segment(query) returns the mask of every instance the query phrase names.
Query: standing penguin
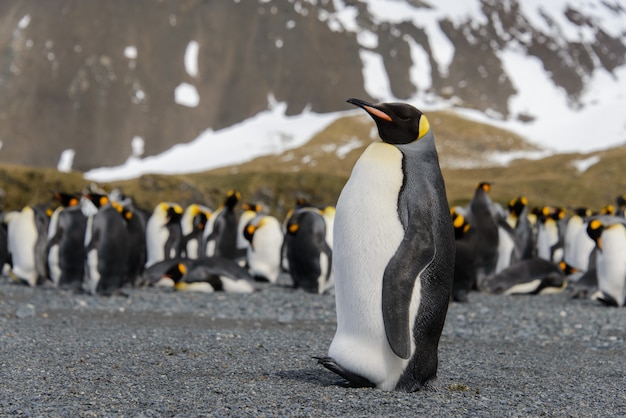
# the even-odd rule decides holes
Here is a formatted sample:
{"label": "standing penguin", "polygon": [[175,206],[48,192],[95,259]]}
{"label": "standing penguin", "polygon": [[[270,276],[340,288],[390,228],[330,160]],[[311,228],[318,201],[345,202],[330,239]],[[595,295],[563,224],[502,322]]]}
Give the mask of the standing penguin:
{"label": "standing penguin", "polygon": [[7,225],[7,237],[8,249],[12,259],[12,272],[17,278],[32,287],[36,286],[42,274],[42,264],[45,264],[45,255],[40,251],[42,240],[44,250],[47,239],[47,221],[43,218],[47,216],[44,208],[37,206],[26,206],[20,211],[9,212],[5,217],[4,220]]}
{"label": "standing penguin", "polygon": [[266,215],[257,217],[249,221],[245,227],[243,233],[249,244],[247,250],[247,258],[248,269],[252,277],[260,281],[267,281],[271,283],[276,283],[280,272],[281,250],[283,236],[280,222],[273,216]]}
{"label": "standing penguin", "polygon": [[509,214],[506,220],[514,230],[515,240],[518,246],[520,259],[529,259],[533,257],[535,248],[534,234],[528,216],[528,199],[524,196],[520,196],[511,200],[508,205]]}
{"label": "standing penguin", "polygon": [[417,391],[436,377],[438,362],[438,345],[447,311],[452,285],[455,254],[454,233],[433,135],[426,117],[411,105],[399,103],[386,103],[375,105],[351,98],[347,101],[365,110],[375,121],[382,141],[370,144],[357,162],[337,202],[335,219],[333,268],[334,272],[337,315],[337,329],[327,357],[317,359],[321,364],[357,386],[375,387],[385,390]]}
{"label": "standing penguin", "polygon": [[88,215],[88,220],[85,237],[85,252],[86,256],[85,269],[85,275],[83,283],[83,289],[93,295],[100,293],[108,293],[119,288],[125,283],[128,269],[129,234],[125,220],[120,212],[121,206],[112,204],[106,195],[93,193],[86,196],[97,209],[97,213]]}
{"label": "standing penguin", "polygon": [[453,224],[455,236],[455,262],[454,277],[452,289],[452,300],[456,302],[468,302],[468,294],[476,285],[475,248],[472,238],[473,231],[462,213],[455,208],[451,209],[451,216]]}
{"label": "standing penguin", "polygon": [[63,286],[80,285],[83,279],[85,258],[84,241],[87,218],[82,212],[79,205],[80,199],[76,195],[64,193],[55,193],[55,197],[61,204],[54,212],[50,221],[48,237],[48,263],[51,279],[54,286]]}
{"label": "standing penguin", "polygon": [[179,257],[182,238],[182,230],[180,222],[183,212],[182,207],[176,203],[166,202],[162,202],[156,205],[146,224],[146,238],[147,258],[145,267],[148,267],[155,263],[167,259]]}
{"label": "standing penguin", "polygon": [[250,243],[245,234],[245,229],[251,221],[255,218],[260,216],[262,209],[262,205],[255,203],[246,203],[242,205],[243,213],[239,217],[237,231],[237,251],[246,253],[249,247]]}
{"label": "standing penguin", "polygon": [[201,254],[200,252],[202,241],[202,236],[208,221],[211,216],[211,211],[208,207],[193,203],[186,208],[184,212],[181,220],[182,236],[181,255],[186,258],[195,259],[199,258]]}
{"label": "standing penguin", "polygon": [[542,208],[538,218],[537,247],[537,254],[539,258],[558,263],[563,260],[563,255],[561,235],[559,222],[563,217],[563,212],[558,208],[552,208],[547,206]]}
{"label": "standing penguin", "polygon": [[[245,257],[245,249],[240,251],[237,248],[237,231],[238,223],[235,211],[235,207],[241,198],[240,192],[231,190],[227,192],[223,206],[214,214],[214,219],[211,230],[205,228],[203,239],[203,249],[202,254],[209,256],[218,256],[227,258],[233,260],[237,260]],[[214,247],[214,252],[211,253],[210,247]]]}
{"label": "standing penguin", "polygon": [[295,210],[289,219],[284,240],[285,253],[290,274],[295,288],[300,288],[306,291],[321,294],[332,286],[331,275],[332,251],[326,240],[326,222],[320,211],[315,208],[309,207]]}
{"label": "standing penguin", "polygon": [[590,221],[587,230],[589,237],[595,242],[597,250],[596,267],[597,280],[599,290],[591,298],[602,302],[608,305],[621,307],[626,305],[626,222],[623,218],[614,216],[606,216]]}
{"label": "standing penguin", "polygon": [[475,247],[475,261],[477,284],[480,288],[481,281],[495,273],[498,258],[499,238],[499,231],[497,223],[494,216],[494,205],[489,195],[492,185],[488,182],[481,182],[477,186],[468,208],[467,219],[473,230],[472,237]]}

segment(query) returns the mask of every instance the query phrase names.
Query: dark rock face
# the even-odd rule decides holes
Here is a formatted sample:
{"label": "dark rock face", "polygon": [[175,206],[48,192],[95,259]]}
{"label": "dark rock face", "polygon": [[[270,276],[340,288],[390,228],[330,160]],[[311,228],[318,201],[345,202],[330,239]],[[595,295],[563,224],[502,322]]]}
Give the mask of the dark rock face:
{"label": "dark rock face", "polygon": [[[509,117],[508,100],[516,92],[497,53],[511,44],[528,55],[539,58],[555,84],[564,88],[574,104],[584,89],[586,79],[599,67],[611,72],[626,62],[625,39],[612,37],[595,20],[570,7],[563,13],[569,23],[596,34],[592,40],[572,42],[560,37],[558,28],[546,34],[523,16],[516,2],[482,1],[482,21],[453,22],[443,18],[438,25],[456,49],[445,75],[438,66],[427,31],[414,21],[379,22],[361,1],[345,1],[359,26],[378,35],[377,47],[360,46],[356,34],[329,22],[334,11],[334,2],[321,0],[315,6],[306,2],[109,0],[105,1],[60,0],[0,2],[0,162],[55,167],[63,150],[75,149],[74,168],[80,170],[123,163],[131,153],[131,140],[135,135],[145,139],[145,156],[162,152],[175,144],[190,141],[207,128],[218,129],[237,123],[267,108],[269,95],[287,104],[287,114],[297,114],[307,108],[319,113],[345,109],[344,100],[348,97],[370,98],[364,88],[360,51],[370,49],[381,56],[390,79],[391,93],[402,101],[420,91],[410,78],[411,67],[429,64],[432,82],[428,92],[441,97],[455,97],[460,104],[482,110],[492,110]],[[175,89],[182,83],[188,83],[198,91],[198,106],[188,106],[175,102]],[[187,73],[184,54],[191,40],[199,43],[197,75]],[[410,43],[421,45],[429,62],[420,65],[411,54]],[[406,1],[415,7],[429,7],[422,2]],[[613,7],[611,13],[626,14],[620,7]],[[597,7],[610,8],[603,1]]]}

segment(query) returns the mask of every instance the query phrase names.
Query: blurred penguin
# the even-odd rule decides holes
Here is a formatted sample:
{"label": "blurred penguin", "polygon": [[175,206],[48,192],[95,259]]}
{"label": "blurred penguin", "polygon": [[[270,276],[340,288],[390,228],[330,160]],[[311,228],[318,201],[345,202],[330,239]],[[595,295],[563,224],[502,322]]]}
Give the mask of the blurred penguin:
{"label": "blurred penguin", "polygon": [[528,259],[534,257],[535,245],[535,239],[532,226],[528,214],[528,199],[524,196],[520,196],[510,201],[508,205],[508,215],[506,221],[514,229],[515,240],[518,246],[519,254],[520,259]]}
{"label": "blurred penguin", "polygon": [[264,215],[250,219],[244,229],[244,236],[249,243],[247,250],[247,263],[250,274],[258,281],[267,281],[271,283],[276,283],[280,272],[281,250],[283,235],[280,223],[274,216]]}
{"label": "blurred penguin", "polygon": [[255,289],[252,278],[247,270],[239,265],[236,261],[226,258],[217,256],[192,260],[185,274],[176,282],[174,286],[177,291],[212,293],[218,291],[223,291],[229,293],[253,293]]}
{"label": "blurred penguin", "polygon": [[[237,241],[238,221],[235,211],[235,207],[242,197],[238,191],[231,190],[227,192],[226,197],[222,206],[215,213],[211,230],[205,229],[203,240],[203,249],[202,253],[208,256],[215,256],[224,257],[233,260],[238,260],[245,257],[245,251],[239,251],[237,248]],[[210,252],[213,247],[215,252]]]}
{"label": "blurred penguin", "polygon": [[195,204],[188,205],[184,212],[181,221],[182,235],[181,256],[192,259],[196,259],[201,256],[202,236],[206,227],[207,223],[212,215],[211,209],[206,206]]}
{"label": "blurred penguin", "polygon": [[245,230],[250,221],[259,216],[260,216],[263,209],[262,205],[257,203],[246,203],[242,205],[243,212],[239,217],[237,229],[237,249],[238,253],[246,252],[250,244],[248,239],[246,239],[245,234]]}
{"label": "blurred penguin", "polygon": [[626,194],[617,197],[616,200],[617,207],[615,215],[623,218],[625,217],[626,207]]}
{"label": "blurred penguin", "polygon": [[42,264],[46,264],[45,254],[41,253],[41,246],[43,241],[43,249],[47,241],[47,229],[48,223],[46,209],[40,206],[26,206],[19,211],[13,211],[6,214],[4,220],[7,225],[7,243],[12,262],[12,273],[19,280],[24,282],[32,287],[36,286],[39,281],[43,280]]}
{"label": "blurred penguin", "polygon": [[320,294],[332,287],[331,265],[332,261],[332,251],[326,240],[326,222],[319,210],[314,210],[307,207],[294,211],[288,222],[285,237],[284,244],[288,267],[295,288],[301,288],[307,291]]}
{"label": "blurred penguin", "polygon": [[494,214],[495,210],[493,203],[489,195],[491,188],[491,183],[487,182],[480,182],[475,189],[474,195],[467,209],[467,220],[473,230],[472,235],[472,239],[475,246],[475,261],[477,282],[479,286],[481,281],[485,278],[495,273],[498,257],[499,234],[497,225]]}
{"label": "blurred penguin", "polygon": [[179,257],[182,240],[182,230],[180,221],[183,213],[182,206],[172,202],[162,202],[155,206],[155,207],[146,224],[146,238],[147,258],[145,266],[148,267],[157,262],[162,260]]}
{"label": "blurred penguin", "polygon": [[84,197],[90,201],[97,210],[88,214],[85,242],[86,261],[85,266],[85,276],[83,282],[83,290],[93,295],[101,293],[108,294],[121,287],[126,281],[128,268],[129,236],[126,222],[121,213],[121,206],[110,202],[107,196],[99,193],[90,193]]}
{"label": "blurred penguin", "polygon": [[546,206],[542,208],[538,218],[537,245],[537,257],[556,263],[558,263],[563,260],[563,243],[561,238],[561,234],[559,226],[559,222],[564,216],[564,211],[559,208],[553,208]]}
{"label": "blurred penguin", "polygon": [[596,270],[599,291],[592,295],[592,299],[600,301],[608,305],[621,307],[626,304],[626,220],[620,217],[612,216],[604,216],[590,221],[587,230],[589,236],[595,243],[597,249]]}
{"label": "blurred penguin", "polygon": [[567,222],[565,230],[564,241],[564,250],[563,261],[569,266],[583,272],[588,270],[590,257],[595,245],[592,239],[588,236],[587,232],[588,220],[591,215],[591,210],[583,207],[572,209],[572,213]]}
{"label": "blurred penguin", "polygon": [[85,252],[84,243],[87,221],[87,217],[82,213],[80,205],[80,198],[77,194],[61,193],[55,193],[54,197],[59,201],[60,205],[54,212],[51,218],[48,233],[48,263],[51,281],[54,287],[78,287],[82,283],[85,266]]}
{"label": "blurred penguin", "polygon": [[476,287],[475,247],[471,237],[472,233],[471,228],[465,217],[458,208],[452,208],[451,213],[455,235],[456,252],[455,259],[454,279],[452,288],[451,299],[456,302],[467,302],[469,292]]}

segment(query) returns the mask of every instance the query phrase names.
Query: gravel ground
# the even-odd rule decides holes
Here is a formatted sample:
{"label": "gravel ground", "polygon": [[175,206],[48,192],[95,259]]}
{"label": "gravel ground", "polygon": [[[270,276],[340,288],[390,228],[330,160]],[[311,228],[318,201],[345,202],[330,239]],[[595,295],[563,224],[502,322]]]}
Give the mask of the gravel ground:
{"label": "gravel ground", "polygon": [[451,303],[440,345],[440,365],[435,389],[414,393],[389,393],[374,389],[358,389],[342,386],[339,378],[316,363],[312,356],[325,354],[335,331],[334,295],[314,295],[289,288],[284,285],[264,285],[256,294],[190,294],[161,289],[127,289],[124,296],[96,297],[50,288],[30,288],[0,279],[0,415],[43,416],[495,416],[626,416],[626,309],[608,308],[586,300],[569,300],[565,294],[538,296],[496,296],[473,293],[468,304]]}

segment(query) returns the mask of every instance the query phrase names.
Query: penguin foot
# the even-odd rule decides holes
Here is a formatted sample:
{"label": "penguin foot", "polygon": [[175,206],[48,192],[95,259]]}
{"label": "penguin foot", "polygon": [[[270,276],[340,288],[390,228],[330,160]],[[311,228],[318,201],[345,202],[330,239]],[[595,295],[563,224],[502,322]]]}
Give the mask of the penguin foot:
{"label": "penguin foot", "polygon": [[360,388],[372,388],[376,387],[376,385],[364,377],[356,374],[350,371],[345,369],[336,363],[332,358],[328,357],[312,357],[320,364],[329,370],[337,374],[347,380],[353,387]]}

